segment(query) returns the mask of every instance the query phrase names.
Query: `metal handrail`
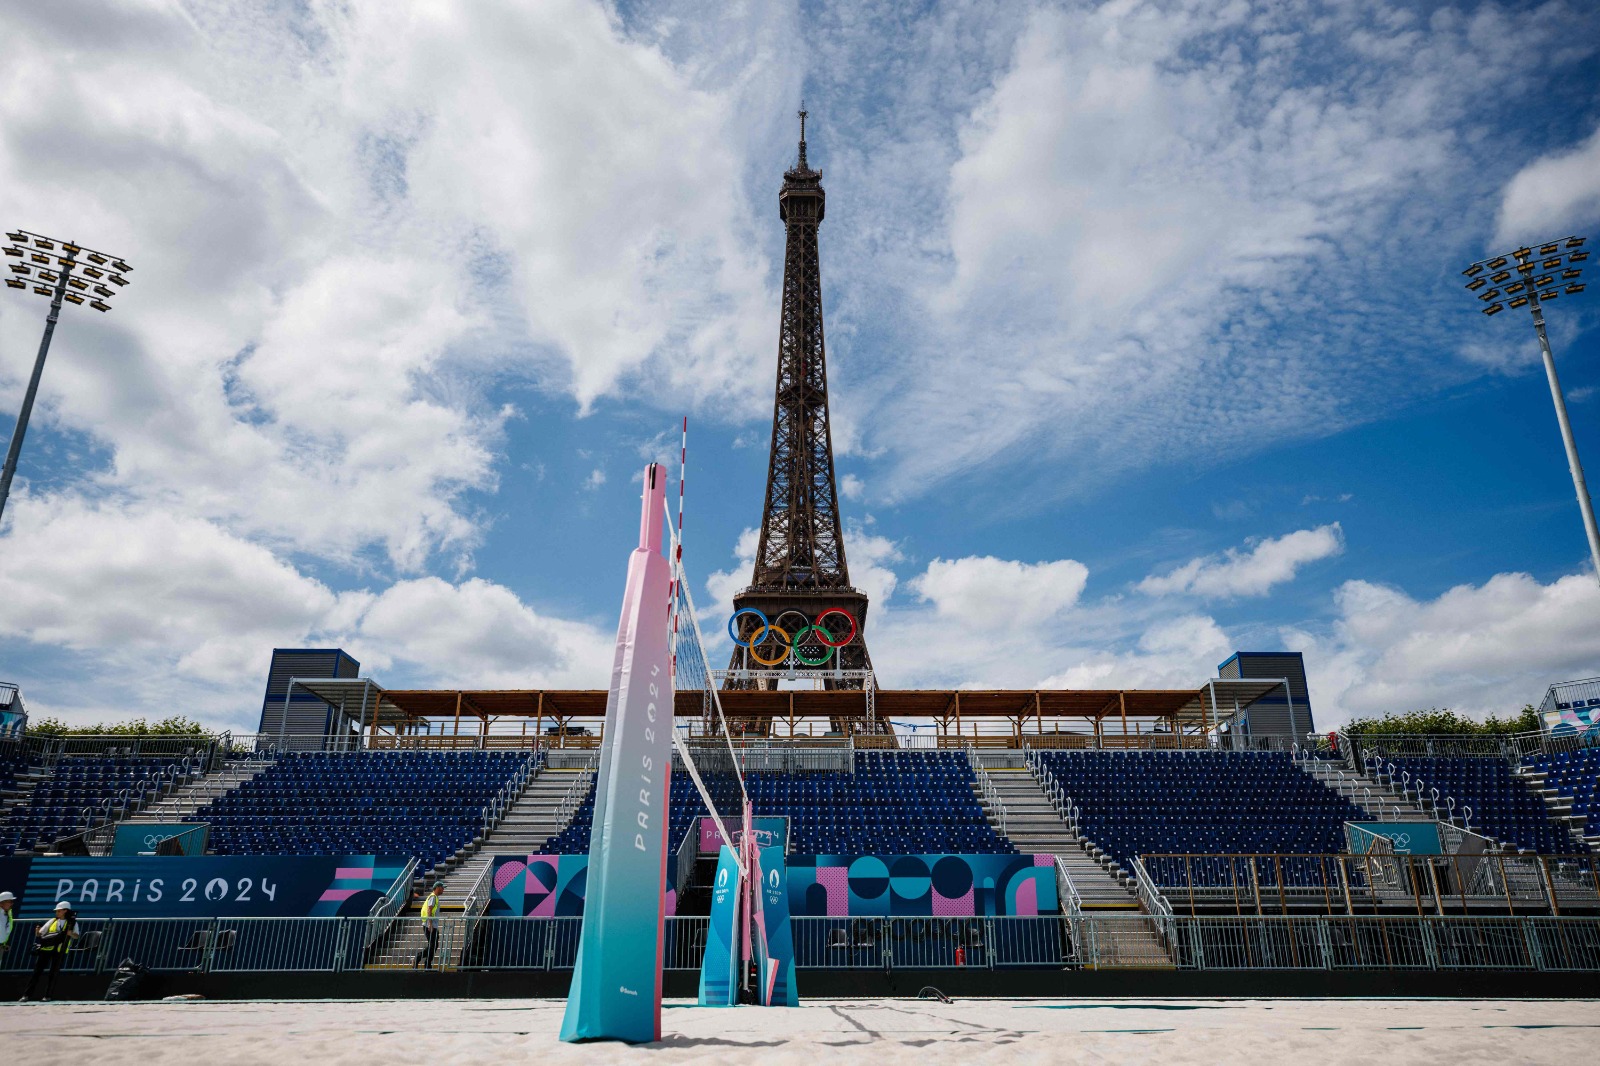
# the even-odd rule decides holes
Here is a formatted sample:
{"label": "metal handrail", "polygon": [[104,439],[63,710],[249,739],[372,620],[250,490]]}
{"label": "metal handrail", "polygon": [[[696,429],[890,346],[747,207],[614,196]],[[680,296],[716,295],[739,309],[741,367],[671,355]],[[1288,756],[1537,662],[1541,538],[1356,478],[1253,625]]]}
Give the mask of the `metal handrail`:
{"label": "metal handrail", "polygon": [[1054,857],[1057,874],[1058,886],[1058,894],[1065,904],[1067,916],[1074,919],[1081,919],[1083,912],[1081,897],[1064,862],[1059,855]]}
{"label": "metal handrail", "polygon": [[[1360,806],[1370,814],[1380,818],[1387,816],[1392,819],[1398,820],[1400,816],[1400,808],[1392,799],[1372,793],[1372,781],[1363,777],[1356,777],[1341,766],[1329,766],[1324,767],[1334,774],[1337,785],[1348,787],[1359,791],[1363,801]],[[1353,790],[1349,798],[1354,799],[1355,795]],[[1342,789],[1336,788],[1342,796]]]}
{"label": "metal handrail", "polygon": [[596,770],[587,768],[580,771],[573,783],[555,809],[555,820],[563,829],[588,794],[589,788],[596,774]]}
{"label": "metal handrail", "polygon": [[974,772],[984,798],[998,819],[998,828],[1001,834],[1005,835],[1007,831],[1007,810],[1003,801],[986,768],[979,763],[974,749],[969,747],[965,753]]}
{"label": "metal handrail", "polygon": [[1025,761],[1025,765],[1029,770],[1059,816],[1075,836],[1081,837],[1080,826],[1081,810],[1054,777],[1054,775],[1035,751],[1030,761]]}
{"label": "metal handrail", "polygon": [[529,778],[540,766],[538,753],[531,753],[495,795],[480,809],[480,823],[485,836],[497,826],[509,809],[520,796]]}
{"label": "metal handrail", "polygon": [[1160,928],[1161,934],[1168,945],[1175,943],[1176,937],[1175,916],[1171,904],[1161,892],[1145,868],[1141,856],[1135,855],[1132,860],[1132,872],[1135,879],[1136,894],[1144,910]]}
{"label": "metal handrail", "polygon": [[369,922],[364,947],[368,947],[391,926],[394,919],[409,901],[413,883],[417,873],[418,859],[412,856],[406,865],[385,894],[374,903],[368,914]]}
{"label": "metal handrail", "polygon": [[463,913],[469,915],[481,914],[487,907],[491,895],[490,888],[493,871],[493,861],[492,857],[463,901]]}

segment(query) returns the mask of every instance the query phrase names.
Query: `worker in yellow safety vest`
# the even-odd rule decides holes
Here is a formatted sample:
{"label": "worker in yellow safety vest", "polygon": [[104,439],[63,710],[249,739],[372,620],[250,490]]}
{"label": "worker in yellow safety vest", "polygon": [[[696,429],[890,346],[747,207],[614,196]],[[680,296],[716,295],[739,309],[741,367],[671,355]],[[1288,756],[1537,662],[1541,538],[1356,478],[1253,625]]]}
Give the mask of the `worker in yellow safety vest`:
{"label": "worker in yellow safety vest", "polygon": [[14,910],[16,899],[15,895],[9,891],[2,891],[0,895],[0,954],[8,953],[15,924]]}
{"label": "worker in yellow safety vest", "polygon": [[430,891],[425,897],[421,906],[421,914],[426,945],[416,953],[413,962],[414,970],[420,966],[431,971],[437,946],[439,921],[438,914],[444,888],[442,881],[435,883]]}
{"label": "worker in yellow safety vest", "polygon": [[62,965],[72,941],[79,937],[76,927],[76,916],[67,902],[61,901],[56,904],[53,918],[35,929],[36,956],[31,979],[23,996],[22,1001],[30,1000],[40,977],[48,967],[48,973],[43,1000],[48,1001],[53,990],[54,980]]}

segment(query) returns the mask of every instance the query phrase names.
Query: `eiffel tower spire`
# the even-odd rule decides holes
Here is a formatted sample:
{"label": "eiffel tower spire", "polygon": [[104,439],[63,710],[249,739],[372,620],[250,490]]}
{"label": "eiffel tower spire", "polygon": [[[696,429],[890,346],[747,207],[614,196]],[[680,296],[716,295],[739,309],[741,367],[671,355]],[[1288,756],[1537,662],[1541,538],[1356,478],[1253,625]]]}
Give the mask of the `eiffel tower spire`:
{"label": "eiffel tower spire", "polygon": [[[818,235],[826,211],[822,175],[808,165],[805,126],[807,114],[802,104],[797,164],[786,172],[779,194],[779,215],[787,231],[772,438],[762,526],[751,585],[734,597],[735,609],[753,607],[791,635],[830,609],[842,610],[855,620],[855,636],[819,669],[871,670],[864,637],[868,597],[850,584],[831,447]],[[852,627],[837,612],[821,621],[835,641],[842,640]],[[740,637],[747,640],[760,624],[751,615],[741,617]],[[743,648],[735,648],[732,669],[755,667]],[[814,641],[802,650],[808,659],[827,654],[824,646]],[[762,657],[770,660],[778,651],[776,643],[765,645]],[[863,682],[835,680],[836,687],[860,688]],[[797,655],[786,663],[791,668],[806,669]]]}

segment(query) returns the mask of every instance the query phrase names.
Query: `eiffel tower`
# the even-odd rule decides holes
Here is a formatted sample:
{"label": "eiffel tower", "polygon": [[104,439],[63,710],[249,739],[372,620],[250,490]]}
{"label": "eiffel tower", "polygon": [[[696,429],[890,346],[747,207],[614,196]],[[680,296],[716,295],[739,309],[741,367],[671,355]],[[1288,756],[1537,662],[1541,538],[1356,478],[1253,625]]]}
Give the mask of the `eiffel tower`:
{"label": "eiffel tower", "polygon": [[[735,612],[752,607],[792,638],[807,626],[819,626],[829,635],[825,641],[816,629],[805,632],[779,663],[773,663],[785,649],[780,637],[770,633],[752,649],[735,647],[729,670],[787,669],[824,672],[826,687],[861,689],[872,667],[864,638],[868,595],[850,585],[831,448],[818,236],[826,205],[821,173],[807,165],[806,111],[801,109],[797,164],[785,172],[779,196],[779,215],[787,231],[772,439],[762,525],[751,584],[734,597]],[[749,614],[738,617],[740,641],[747,643],[760,627],[759,619]],[[775,688],[770,680],[730,679],[727,687]],[[826,677],[837,669],[855,677]]]}

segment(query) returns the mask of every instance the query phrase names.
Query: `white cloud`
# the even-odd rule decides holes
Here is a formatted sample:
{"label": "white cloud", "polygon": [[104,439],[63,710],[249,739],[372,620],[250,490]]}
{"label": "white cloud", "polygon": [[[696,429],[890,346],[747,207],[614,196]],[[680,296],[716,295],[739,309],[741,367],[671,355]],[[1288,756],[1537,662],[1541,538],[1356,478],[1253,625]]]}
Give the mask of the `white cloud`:
{"label": "white cloud", "polygon": [[[1542,584],[1525,574],[1499,574],[1481,585],[1462,585],[1431,600],[1418,600],[1398,589],[1360,580],[1347,581],[1330,596],[1327,620],[1275,628],[1231,622],[1200,611],[1174,614],[1164,599],[1113,596],[1084,600],[1088,570],[1073,559],[1028,563],[985,556],[935,561],[904,582],[915,601],[894,603],[875,588],[867,638],[881,685],[896,688],[1183,688],[1200,686],[1235,650],[1300,650],[1305,656],[1318,727],[1335,728],[1353,717],[1439,706],[1476,716],[1511,713],[1540,698],[1550,682],[1600,674],[1600,587],[1585,573]],[[1212,558],[1182,583],[1185,590],[1229,595],[1274,585],[1304,560],[1338,552],[1343,542],[1335,524],[1263,542],[1252,552]],[[756,548],[756,529],[740,537],[738,580],[724,574],[707,583],[718,606],[703,609],[719,626],[733,592],[746,581]],[[874,540],[856,556],[884,553],[872,562],[892,590],[901,553],[888,541]]]}
{"label": "white cloud", "polygon": [[1353,717],[1444,706],[1474,716],[1515,713],[1526,703],[1538,703],[1549,683],[1600,674],[1600,590],[1590,574],[1575,574],[1544,585],[1525,573],[1502,573],[1479,585],[1461,585],[1431,600],[1417,600],[1398,589],[1363,581],[1348,581],[1335,592],[1336,619],[1331,632],[1320,638],[1301,635],[1313,684],[1311,692],[1319,723],[1335,724]]}
{"label": "white cloud", "polygon": [[212,522],[151,509],[125,512],[67,497],[28,498],[29,506],[18,508],[0,571],[0,635],[102,654],[127,666],[145,656],[165,660],[176,674],[205,681],[226,682],[247,674],[258,689],[271,646],[301,640],[320,621],[338,612],[339,598],[320,582],[307,578],[260,546],[232,537]]}
{"label": "white cloud", "polygon": [[853,474],[846,474],[839,479],[839,491],[846,500],[860,500],[865,494],[865,485],[861,478]]}
{"label": "white cloud", "polygon": [[[865,395],[850,401],[851,447],[883,459],[873,490],[891,499],[926,493],[953,475],[1018,466],[1036,476],[1034,497],[1060,496],[1154,463],[1200,464],[1381,416],[1410,398],[1484,372],[1481,364],[1437,360],[1461,337],[1460,303],[1444,295],[1391,308],[1369,283],[1412,265],[1403,250],[1472,216],[1486,170],[1503,163],[1498,136],[1459,86],[1494,81],[1508,107],[1524,105],[1593,50],[1596,13],[1557,3],[1524,20],[1491,3],[1424,13],[1381,4],[1142,2],[1038,6],[996,15],[980,27],[944,13],[910,29],[938,37],[944,67],[915,75],[894,122],[873,127],[853,164],[892,185],[898,205],[879,204],[870,233],[849,249],[846,313],[893,317],[893,335],[917,353],[870,369]],[[906,37],[865,16],[855,31],[880,33],[884,53],[904,49]],[[1549,55],[1551,70],[1529,68],[1528,54]],[[901,76],[892,54],[879,75]],[[943,232],[927,232],[929,217],[947,221]],[[1359,302],[1377,313],[1347,314]]]}
{"label": "white cloud", "polygon": [[1551,153],[1528,164],[1506,184],[1500,209],[1496,237],[1496,247],[1546,240],[1582,230],[1600,219],[1600,129],[1596,129],[1586,140],[1570,148]]}
{"label": "white cloud", "polygon": [[[269,648],[306,639],[359,641],[370,664],[391,663],[417,681],[457,667],[408,658],[436,651],[493,676],[604,680],[587,644],[495,584],[439,582],[429,571],[465,573],[495,511],[480,500],[497,489],[510,408],[492,398],[500,388],[534,386],[581,411],[648,378],[645,400],[676,411],[710,402],[724,418],[756,410],[775,310],[762,243],[745,192],[745,152],[775,121],[771,97],[793,77],[795,58],[766,47],[785,10],[744,14],[740,33],[708,36],[686,54],[595,1],[394,6],[370,0],[250,10],[146,1],[82,17],[70,3],[0,9],[8,60],[0,75],[0,182],[14,221],[128,256],[136,268],[113,316],[65,315],[35,414],[30,455],[64,432],[90,458],[82,478],[17,486],[0,533],[0,580],[15,596],[3,625],[10,648],[29,641],[29,659],[70,652],[71,672],[35,698],[76,714],[182,702],[182,708],[236,725],[252,719]],[[0,301],[0,352],[32,351],[41,306]],[[27,366],[9,358],[0,365],[0,399],[14,407]],[[429,610],[473,637],[469,648],[428,625]],[[415,619],[417,633],[384,622],[391,616]]]}
{"label": "white cloud", "polygon": [[1221,598],[1264,595],[1276,585],[1293,580],[1299,570],[1309,563],[1341,554],[1344,546],[1341,525],[1337,522],[1259,541],[1248,552],[1230,548],[1223,554],[1197,558],[1166,573],[1146,577],[1138,586],[1139,590],[1153,596],[1189,594],[1205,598]]}
{"label": "white cloud", "polygon": [[937,616],[982,630],[1043,624],[1076,604],[1087,582],[1088,570],[1083,564],[1071,559],[1030,564],[984,556],[950,560],[934,559],[923,574],[911,581],[910,587],[923,601],[930,602]]}
{"label": "white cloud", "polygon": [[400,581],[375,594],[364,589],[336,593],[259,545],[232,536],[215,523],[152,509],[130,510],[90,504],[73,497],[45,497],[18,511],[0,571],[0,637],[67,649],[81,666],[28,692],[34,711],[97,722],[135,710],[152,714],[183,713],[220,727],[253,729],[272,647],[336,644],[352,652],[368,673],[423,683],[499,687],[591,687],[606,675],[613,643],[609,634],[586,622],[549,617],[523,604],[509,588],[476,578],[455,585],[436,577]]}
{"label": "white cloud", "polygon": [[[750,371],[770,334],[771,301],[742,186],[748,99],[786,68],[742,51],[753,42],[724,40],[723,84],[699,84],[700,65],[674,66],[655,46],[629,37],[604,4],[563,0],[534,7],[501,2],[394,10],[387,4],[318,5],[273,17],[155,5],[123,11],[113,32],[87,33],[68,5],[7,9],[0,22],[11,59],[0,79],[0,177],[13,211],[31,224],[128,255],[137,269],[114,317],[64,321],[42,399],[41,424],[83,432],[110,455],[99,481],[272,544],[348,562],[376,542],[401,571],[425,570],[435,551],[470,552],[484,517],[460,505],[462,492],[493,489],[504,412],[483,405],[490,383],[531,378],[587,406],[656,360],[652,401],[681,405],[712,396],[733,410],[763,391]],[[38,323],[9,304],[0,310],[0,348],[20,350]],[[65,69],[52,61],[68,43],[79,61]]]}
{"label": "white cloud", "polygon": [[723,571],[712,571],[706,579],[705,587],[710,596],[710,603],[701,606],[702,626],[706,625],[709,617],[719,619],[731,612],[734,595],[749,584],[759,544],[760,530],[756,527],[748,527],[741,532],[734,549],[736,563],[731,569]]}
{"label": "white cloud", "polygon": [[595,468],[590,473],[585,480],[582,487],[586,491],[595,491],[606,483],[606,475],[603,469]]}
{"label": "white cloud", "polygon": [[1200,614],[1155,622],[1138,637],[1134,647],[1122,653],[1104,651],[1087,655],[1080,662],[1039,683],[1040,687],[1093,688],[1191,688],[1215,674],[1215,666],[1236,650],[1233,642],[1213,618]]}
{"label": "white cloud", "polygon": [[370,602],[350,639],[351,647],[368,670],[404,663],[428,676],[430,683],[488,688],[589,688],[605,677],[614,651],[614,637],[592,625],[540,615],[519,600],[511,590],[476,577],[456,586],[434,576],[396,583]]}

